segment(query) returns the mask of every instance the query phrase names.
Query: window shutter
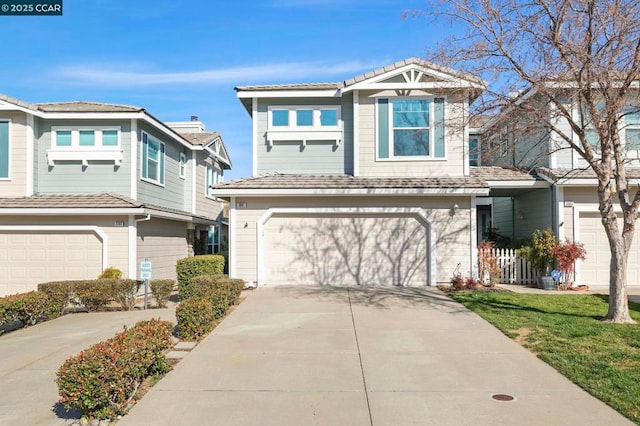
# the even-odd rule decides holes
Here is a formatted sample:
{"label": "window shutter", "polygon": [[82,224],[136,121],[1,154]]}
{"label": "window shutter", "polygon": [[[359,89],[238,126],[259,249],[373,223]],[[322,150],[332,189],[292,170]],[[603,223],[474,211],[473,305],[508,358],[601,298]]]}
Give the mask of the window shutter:
{"label": "window shutter", "polygon": [[142,176],[143,178],[147,178],[147,171],[148,157],[147,146],[148,142],[147,139],[147,135],[143,133],[142,136]]}
{"label": "window shutter", "polygon": [[445,136],[444,113],[444,98],[434,98],[434,157],[439,158],[445,158]]}
{"label": "window shutter", "polygon": [[382,158],[384,159],[389,158],[389,103],[388,99],[378,99],[378,115],[377,119],[378,141],[378,158]]}

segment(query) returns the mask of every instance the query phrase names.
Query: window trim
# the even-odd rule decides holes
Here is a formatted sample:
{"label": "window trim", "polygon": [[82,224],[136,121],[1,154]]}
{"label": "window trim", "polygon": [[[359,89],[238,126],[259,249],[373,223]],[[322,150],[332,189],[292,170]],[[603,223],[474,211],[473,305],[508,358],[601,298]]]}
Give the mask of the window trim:
{"label": "window trim", "polygon": [[[343,122],[341,112],[341,105],[269,105],[267,108],[267,131],[288,132],[286,131],[295,132],[332,131],[342,131],[343,127]],[[321,126],[321,110],[337,110],[337,123],[333,126]],[[288,110],[288,126],[273,126],[273,110]],[[312,126],[297,126],[297,110],[312,110]]]}
{"label": "window trim", "polygon": [[8,136],[7,153],[7,177],[0,177],[0,181],[11,181],[12,179],[12,138],[12,120],[8,118],[0,118],[0,122],[7,123],[8,133],[7,131]]}
{"label": "window trim", "polygon": [[510,143],[509,130],[508,126],[504,125],[506,126],[502,126],[500,133],[500,149],[499,147],[500,157],[504,158],[508,156]]}
{"label": "window trim", "polygon": [[[166,177],[166,144],[159,139],[142,130],[141,144],[140,177],[141,180],[161,187],[165,187]],[[158,180],[155,180],[148,177],[148,166],[149,162],[148,149],[148,141],[150,138],[159,144],[158,155]],[[146,170],[147,177],[143,175],[144,167],[143,168],[144,160],[144,150],[147,149],[146,156],[147,161]],[[146,135],[146,141],[144,140]]]}
{"label": "window trim", "polygon": [[[448,103],[448,98],[445,94],[436,96],[378,96],[374,98],[374,102],[375,106],[374,110],[375,144],[375,162],[416,162],[447,161],[448,157],[447,142],[446,134],[447,130],[446,125],[446,110]],[[429,152],[433,154],[426,156],[395,156],[393,148],[393,102],[396,100],[429,100]],[[434,116],[435,110],[434,106],[436,97],[443,99],[443,105],[445,116],[444,120],[445,124],[444,153],[444,157],[435,157],[433,153],[435,153],[435,118]],[[388,99],[389,108],[388,121],[388,152],[389,158],[381,158],[379,152],[379,137],[378,130],[379,110],[379,99]]]}
{"label": "window trim", "polygon": [[182,179],[186,179],[187,160],[186,155],[184,152],[180,152],[179,155],[179,177]]}
{"label": "window trim", "polygon": [[[56,151],[82,151],[89,150],[98,151],[102,150],[107,151],[117,151],[121,150],[122,142],[122,131],[121,126],[51,126],[51,136],[50,149]],[[57,131],[71,131],[71,146],[57,146]],[[94,145],[80,145],[80,131],[94,131]],[[117,145],[103,145],[103,131],[117,131]]]}
{"label": "window trim", "polygon": [[[210,188],[211,185],[215,185],[223,182],[223,176],[222,169],[211,163],[206,163],[205,172],[205,197],[217,201],[217,197],[210,194],[211,189]],[[212,172],[212,182],[209,182],[209,171],[211,168]],[[213,178],[217,175],[217,179]]]}

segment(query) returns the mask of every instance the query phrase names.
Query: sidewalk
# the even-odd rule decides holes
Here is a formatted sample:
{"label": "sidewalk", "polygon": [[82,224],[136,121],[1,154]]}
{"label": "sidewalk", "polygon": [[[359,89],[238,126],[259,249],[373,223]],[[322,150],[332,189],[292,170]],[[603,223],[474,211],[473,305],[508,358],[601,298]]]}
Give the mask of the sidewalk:
{"label": "sidewalk", "polygon": [[65,418],[65,411],[56,406],[58,399],[57,387],[55,383],[56,372],[65,360],[93,344],[111,337],[122,330],[124,326],[131,326],[140,321],[153,318],[158,318],[175,322],[175,304],[171,303],[168,309],[155,309],[120,312],[80,313],[66,315],[60,318],[31,327],[18,330],[0,336],[0,387],[1,391],[0,406],[0,425],[61,425],[69,423]]}

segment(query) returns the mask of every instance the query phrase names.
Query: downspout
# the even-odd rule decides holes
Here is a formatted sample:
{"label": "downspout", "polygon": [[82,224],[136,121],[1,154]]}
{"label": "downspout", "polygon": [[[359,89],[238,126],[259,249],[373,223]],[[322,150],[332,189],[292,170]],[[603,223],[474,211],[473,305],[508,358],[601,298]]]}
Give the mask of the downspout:
{"label": "downspout", "polygon": [[146,214],[148,215],[144,218],[139,219],[135,219],[135,222],[136,224],[143,221],[149,221],[151,218],[151,214]]}

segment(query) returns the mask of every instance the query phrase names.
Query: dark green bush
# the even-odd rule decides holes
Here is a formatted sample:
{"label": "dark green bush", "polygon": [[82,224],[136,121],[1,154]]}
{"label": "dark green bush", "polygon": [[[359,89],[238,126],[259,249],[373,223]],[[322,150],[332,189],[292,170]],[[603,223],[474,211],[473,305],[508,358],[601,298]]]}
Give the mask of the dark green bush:
{"label": "dark green bush", "polygon": [[76,281],[60,281],[58,282],[51,282],[38,284],[38,291],[45,293],[49,296],[50,304],[51,307],[50,318],[54,318],[63,315],[65,310],[71,301],[74,294]]}
{"label": "dark green bush", "polygon": [[59,390],[60,401],[67,408],[79,409],[83,414],[95,419],[113,419],[126,413],[129,403],[142,381],[149,376],[166,372],[167,364],[163,353],[173,345],[171,339],[172,323],[164,321],[153,320],[140,322],[130,329],[122,332],[110,339],[92,346],[66,361],[58,370],[56,382]]}
{"label": "dark green bush", "polygon": [[136,294],[138,289],[138,284],[136,280],[124,279],[105,279],[97,281],[102,281],[111,286],[111,298],[121,305],[123,310],[132,310],[135,305]]}
{"label": "dark green bush", "polygon": [[192,297],[180,302],[176,309],[176,313],[178,333],[181,339],[188,340],[199,340],[213,329],[214,323],[216,318],[212,301],[207,297]]}
{"label": "dark green bush", "polygon": [[18,294],[7,296],[0,298],[0,325],[7,325],[19,320],[25,326],[30,326],[47,320],[52,310],[52,305],[48,296],[46,293],[33,291],[26,293]]}
{"label": "dark green bush", "polygon": [[175,286],[175,281],[168,279],[156,279],[158,280],[153,280],[149,283],[151,291],[156,301],[159,308],[166,308],[168,301],[173,290]]}
{"label": "dark green bush", "polygon": [[176,269],[180,299],[188,299],[191,295],[191,278],[202,275],[215,275],[223,273],[225,260],[223,256],[217,255],[203,255],[179,259],[177,262]]}
{"label": "dark green bush", "polygon": [[82,304],[89,312],[97,311],[104,308],[112,299],[112,289],[115,279],[100,279],[94,280],[78,281],[75,286],[75,293]]}

